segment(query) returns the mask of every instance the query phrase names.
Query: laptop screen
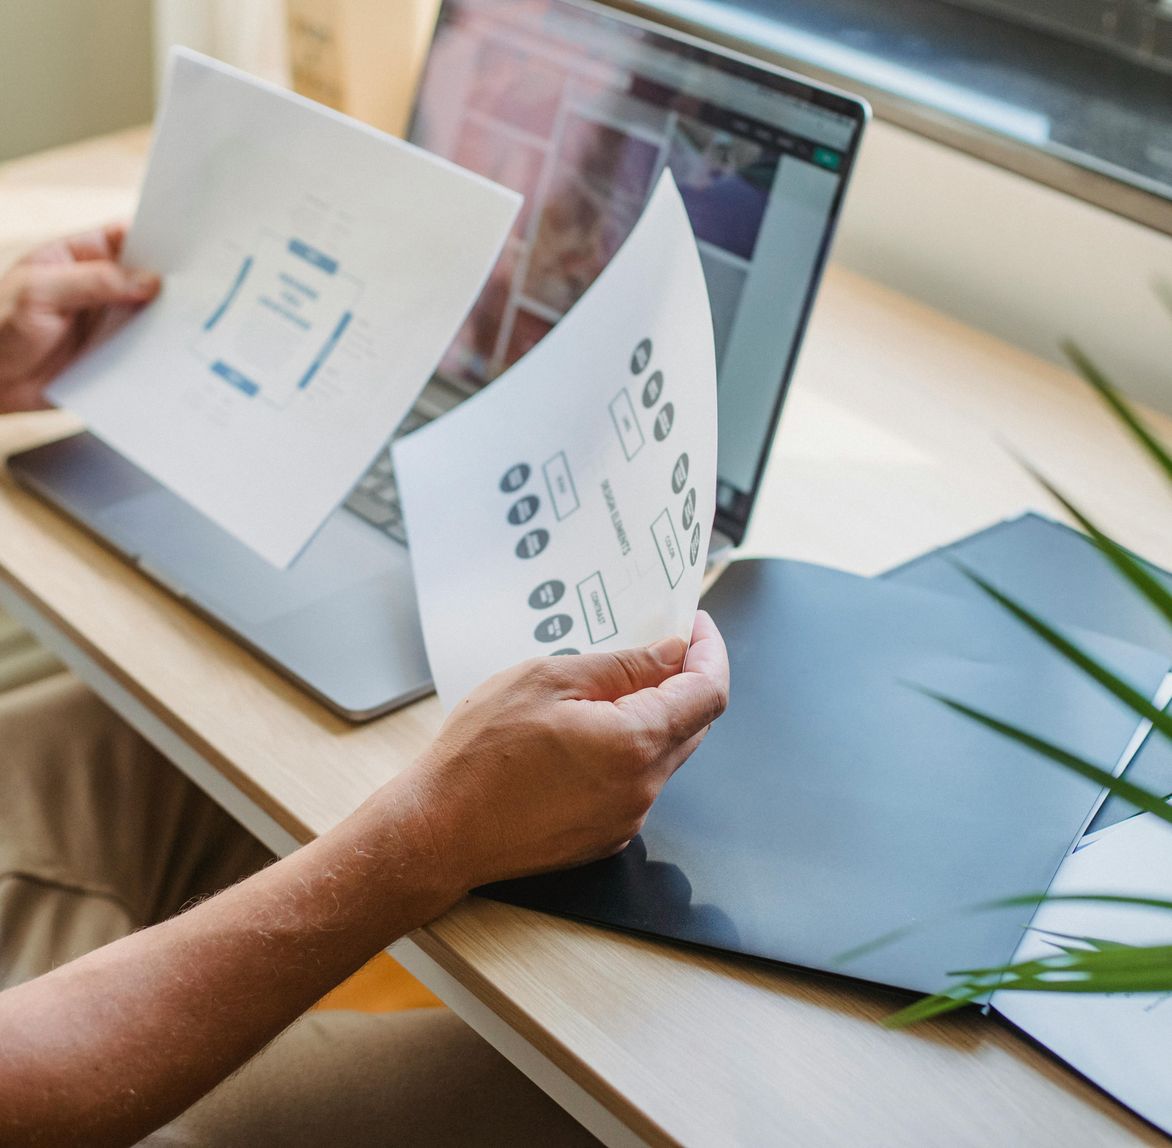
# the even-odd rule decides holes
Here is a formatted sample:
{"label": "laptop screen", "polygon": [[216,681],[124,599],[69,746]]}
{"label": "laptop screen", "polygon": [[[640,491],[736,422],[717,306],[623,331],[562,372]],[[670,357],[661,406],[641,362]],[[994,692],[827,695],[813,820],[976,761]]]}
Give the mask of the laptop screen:
{"label": "laptop screen", "polygon": [[482,386],[534,346],[590,285],[631,231],[664,164],[672,168],[695,232],[711,301],[719,382],[718,528],[738,543],[744,535],[866,113],[865,105],[773,69],[592,4],[554,0],[445,0],[418,96],[411,140],[522,193],[526,200],[501,260],[441,367],[440,376],[467,389]]}

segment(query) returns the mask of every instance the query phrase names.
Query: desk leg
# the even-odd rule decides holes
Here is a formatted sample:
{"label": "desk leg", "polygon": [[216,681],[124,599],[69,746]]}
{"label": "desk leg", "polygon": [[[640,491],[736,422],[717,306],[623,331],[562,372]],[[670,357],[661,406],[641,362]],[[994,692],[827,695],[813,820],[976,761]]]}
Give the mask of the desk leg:
{"label": "desk leg", "polygon": [[466,1023],[596,1137],[611,1148],[632,1148],[646,1144],[610,1111],[508,1025],[429,956],[408,935],[388,949],[390,955],[437,996]]}
{"label": "desk leg", "polygon": [[[74,642],[44,618],[7,585],[0,581],[0,605],[113,709],[218,804],[278,856],[286,856],[299,846],[297,840],[193,749]],[[391,954],[482,1037],[604,1143],[614,1148],[627,1148],[644,1143],[604,1107],[426,955],[406,937],[391,948]]]}

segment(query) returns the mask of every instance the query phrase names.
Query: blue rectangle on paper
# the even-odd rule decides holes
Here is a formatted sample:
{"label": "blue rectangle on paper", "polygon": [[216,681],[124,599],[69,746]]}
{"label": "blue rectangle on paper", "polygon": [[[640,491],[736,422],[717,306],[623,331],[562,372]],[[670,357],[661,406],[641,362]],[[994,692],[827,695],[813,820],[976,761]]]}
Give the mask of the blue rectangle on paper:
{"label": "blue rectangle on paper", "polygon": [[250,396],[255,396],[259,391],[259,386],[254,382],[224,362],[217,360],[211,367],[212,371],[237,389]]}
{"label": "blue rectangle on paper", "polygon": [[341,317],[335,328],[317,356],[310,365],[305,374],[298,384],[299,390],[307,387],[339,341],[350,323],[353,312],[347,311]]}
{"label": "blue rectangle on paper", "polygon": [[253,256],[248,256],[244,260],[226,296],[204,325],[204,330],[211,330],[221,318],[233,301],[238,293],[253,264]]}
{"label": "blue rectangle on paper", "polygon": [[334,274],[338,268],[338,262],[321,251],[298,239],[290,239],[287,250],[328,274]]}

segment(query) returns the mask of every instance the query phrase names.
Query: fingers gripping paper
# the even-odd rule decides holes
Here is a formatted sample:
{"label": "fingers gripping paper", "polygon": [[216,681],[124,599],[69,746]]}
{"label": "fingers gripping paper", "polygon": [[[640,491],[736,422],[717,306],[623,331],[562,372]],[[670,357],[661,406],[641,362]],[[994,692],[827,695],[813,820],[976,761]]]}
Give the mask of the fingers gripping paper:
{"label": "fingers gripping paper", "polygon": [[516,214],[521,197],[409,145],[192,53],[178,51],[172,57],[166,98],[125,259],[164,274],[163,294],[134,321],[59,379],[50,392],[53,400],[80,413],[92,431],[272,563],[284,567],[295,557],[347,493],[417,397],[480,290]]}
{"label": "fingers gripping paper", "polygon": [[532,656],[607,650],[643,644],[673,633],[687,639],[698,601],[715,507],[717,411],[714,345],[705,281],[686,211],[671,176],[665,172],[633,233],[587,293],[533,351],[477,396],[395,446],[395,467],[405,514],[428,654],[440,699],[447,708],[492,673]]}

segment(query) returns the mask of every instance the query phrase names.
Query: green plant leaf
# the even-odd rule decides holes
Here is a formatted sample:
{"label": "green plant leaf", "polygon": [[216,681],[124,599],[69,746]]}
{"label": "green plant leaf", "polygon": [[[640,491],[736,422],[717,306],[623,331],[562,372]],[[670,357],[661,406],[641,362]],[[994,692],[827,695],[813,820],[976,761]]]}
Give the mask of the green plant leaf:
{"label": "green plant leaf", "polygon": [[1172,900],[1117,894],[1054,894],[1039,892],[973,903],[890,931],[876,938],[838,954],[833,959],[836,964],[847,965],[885,947],[921,932],[930,925],[942,923],[967,914],[1016,907],[1035,909],[1044,903],[1061,902],[1097,903],[1136,907],[1155,908],[1172,912]]}
{"label": "green plant leaf", "polygon": [[[982,998],[991,990],[1102,993],[1131,992],[1172,992],[1172,945],[1132,946],[1101,938],[1071,936],[1037,930],[1059,950],[1053,956],[1017,964],[950,973],[961,980],[943,992],[925,997],[884,1020],[888,1027],[901,1028],[956,1009]],[[1172,809],[1164,799],[1045,740],[946,696],[921,690],[954,711],[1038,753],[1066,769],[1095,782],[1137,807],[1172,825]],[[1163,735],[1172,739],[1172,717],[1040,618],[961,565],[966,576],[1068,660],[1144,718]],[[1033,476],[1083,528],[1109,563],[1172,625],[1172,594],[1141,560],[1114,541],[1028,464]],[[1171,482],[1172,455],[1097,366],[1073,341],[1063,343],[1064,353]],[[1023,895],[985,903],[984,908],[1039,905],[1051,901],[1090,901],[1147,907],[1172,912],[1172,901],[1112,894]],[[843,956],[855,958],[915,931],[913,926],[892,932]],[[1156,294],[1172,315],[1172,284],[1156,283]]]}
{"label": "green plant leaf", "polygon": [[1098,393],[1141,444],[1149,455],[1163,471],[1166,477],[1172,480],[1172,457],[1113,385],[1085,353],[1072,341],[1067,340],[1062,343],[1062,350],[1082,376]]}
{"label": "green plant leaf", "polygon": [[1038,906],[1045,902],[1067,902],[1113,904],[1123,906],[1154,908],[1172,911],[1172,900],[1120,894],[1054,894],[1047,893],[1021,895],[984,902],[973,907],[976,910],[988,910],[1006,907],[1029,906]]}
{"label": "green plant leaf", "polygon": [[1002,592],[977,573],[958,561],[956,566],[967,578],[1016,617],[1066,659],[1080,669],[1131,709],[1147,720],[1166,737],[1172,739],[1172,715],[1155,705],[1152,701],[1100,663],[1035,614]]}
{"label": "green plant leaf", "polygon": [[905,1028],[943,1014],[956,1010],[976,1001],[989,990],[985,987],[971,989],[967,986],[958,986],[954,991],[926,996],[882,1020],[884,1027],[895,1029]]}
{"label": "green plant leaf", "polygon": [[[937,1016],[977,1001],[993,989],[1078,992],[1145,992],[1172,991],[1172,946],[1139,947],[1139,959],[1118,960],[1113,965],[1085,965],[1090,956],[1099,958],[1122,951],[1135,952],[1137,947],[1120,945],[1079,954],[1067,952],[1039,961],[981,969],[959,970],[952,974],[963,979],[946,992],[924,998],[884,1020],[887,1027],[900,1028]],[[1032,734],[943,695],[924,691],[949,708],[1105,787],[1137,806],[1172,824],[1172,809],[1154,794]],[[1172,911],[1172,901],[1117,895],[1089,895],[1071,894],[1049,897],[1030,894],[985,903],[986,907],[1039,904],[1046,900],[1085,900],[1154,907]]]}
{"label": "green plant leaf", "polygon": [[1103,555],[1127,581],[1131,583],[1168,622],[1172,627],[1172,593],[1150,571],[1145,563],[1105,534],[1071,502],[1039,473],[1027,464],[1023,464],[1032,476],[1083,528]]}
{"label": "green plant leaf", "polygon": [[1070,770],[1106,788],[1142,810],[1152,813],[1172,825],[1172,808],[1160,797],[1078,756],[1028,732],[946,696],[926,689],[922,692],[961,714],[1042,755]]}
{"label": "green plant leaf", "polygon": [[[1101,951],[1110,948],[1120,948],[1127,947],[1124,943],[1090,936],[1059,933],[1043,929],[1034,929],[1031,925],[1031,931],[1037,932],[1043,941],[1068,954],[1076,953],[1090,950]],[[1054,941],[1050,938],[1059,938]]]}
{"label": "green plant leaf", "polygon": [[1172,993],[1172,945],[1137,946],[1109,943],[1100,948],[1082,949],[1066,948],[1052,956],[983,969],[961,970],[949,974],[963,979],[946,991],[923,999],[887,1018],[884,1023],[889,1027],[901,1028],[950,1011],[977,1000],[989,991],[1037,991],[1079,993]]}
{"label": "green plant leaf", "polygon": [[965,986],[995,979],[997,991],[1033,991],[1044,986],[1054,986],[1052,991],[1089,993],[1119,991],[1148,992],[1172,992],[1172,944],[1142,945],[1116,944],[1103,948],[1065,950],[1049,956],[987,969],[954,971],[948,975],[964,978]]}

